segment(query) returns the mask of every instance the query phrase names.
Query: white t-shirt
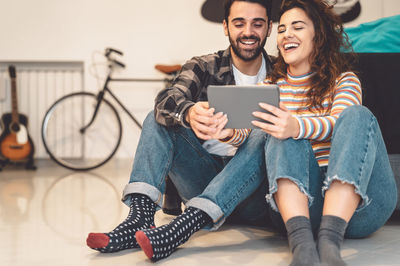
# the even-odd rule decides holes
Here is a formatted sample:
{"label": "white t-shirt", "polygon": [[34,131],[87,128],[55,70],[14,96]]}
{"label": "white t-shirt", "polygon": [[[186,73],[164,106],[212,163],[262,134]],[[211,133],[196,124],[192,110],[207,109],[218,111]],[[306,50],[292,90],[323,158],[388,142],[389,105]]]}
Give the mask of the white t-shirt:
{"label": "white t-shirt", "polygon": [[[252,85],[257,84],[263,81],[266,77],[266,64],[265,59],[263,56],[261,66],[258,72],[255,76],[250,76],[242,73],[232,64],[233,69],[233,73],[235,80],[235,85]],[[223,143],[218,140],[214,139],[212,140],[208,140],[203,143],[203,146],[209,153],[221,156],[234,156],[236,152],[237,148],[231,145]]]}

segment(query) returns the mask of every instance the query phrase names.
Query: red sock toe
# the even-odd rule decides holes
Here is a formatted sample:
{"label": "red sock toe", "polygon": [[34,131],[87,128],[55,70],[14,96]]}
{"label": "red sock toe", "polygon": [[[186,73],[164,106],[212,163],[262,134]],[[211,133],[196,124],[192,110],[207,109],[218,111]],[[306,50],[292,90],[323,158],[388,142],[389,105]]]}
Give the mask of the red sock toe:
{"label": "red sock toe", "polygon": [[151,259],[153,256],[153,248],[148,237],[147,237],[143,231],[139,231],[135,233],[136,240],[137,242],[148,258]]}
{"label": "red sock toe", "polygon": [[109,242],[109,237],[106,235],[102,233],[90,233],[87,238],[86,242],[89,247],[92,248],[102,248],[107,246]]}

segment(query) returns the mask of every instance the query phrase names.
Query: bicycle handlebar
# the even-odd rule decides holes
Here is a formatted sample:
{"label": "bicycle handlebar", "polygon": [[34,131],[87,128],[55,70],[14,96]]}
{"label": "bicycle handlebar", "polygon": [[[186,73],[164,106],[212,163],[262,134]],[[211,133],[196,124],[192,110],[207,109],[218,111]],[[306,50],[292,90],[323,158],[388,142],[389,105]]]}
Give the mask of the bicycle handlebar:
{"label": "bicycle handlebar", "polygon": [[123,52],[115,49],[113,48],[106,48],[105,50],[105,54],[104,54],[108,61],[119,66],[123,68],[125,68],[125,64],[113,58],[110,58],[111,53],[116,53],[122,56],[123,54]]}
{"label": "bicycle handlebar", "polygon": [[106,48],[105,51],[105,56],[107,57],[113,52],[114,52],[122,56],[123,54],[123,52],[115,49],[113,48]]}
{"label": "bicycle handlebar", "polygon": [[109,61],[118,65],[123,68],[125,68],[125,64],[121,62],[114,59],[109,59]]}

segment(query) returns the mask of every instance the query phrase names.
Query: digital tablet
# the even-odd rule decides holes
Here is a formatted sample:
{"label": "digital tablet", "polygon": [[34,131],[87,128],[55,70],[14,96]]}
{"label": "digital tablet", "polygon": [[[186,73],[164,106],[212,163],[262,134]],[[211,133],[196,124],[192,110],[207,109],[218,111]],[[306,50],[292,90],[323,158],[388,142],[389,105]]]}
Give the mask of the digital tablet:
{"label": "digital tablet", "polygon": [[260,102],[267,103],[274,106],[279,107],[280,95],[278,86],[274,84],[270,85],[209,85],[207,94],[210,108],[215,108],[216,112],[214,113],[222,112],[228,116],[228,122],[225,128],[257,128],[250,122],[254,120],[259,120],[265,123],[265,120],[258,119],[251,114],[255,111],[267,112],[258,105]]}

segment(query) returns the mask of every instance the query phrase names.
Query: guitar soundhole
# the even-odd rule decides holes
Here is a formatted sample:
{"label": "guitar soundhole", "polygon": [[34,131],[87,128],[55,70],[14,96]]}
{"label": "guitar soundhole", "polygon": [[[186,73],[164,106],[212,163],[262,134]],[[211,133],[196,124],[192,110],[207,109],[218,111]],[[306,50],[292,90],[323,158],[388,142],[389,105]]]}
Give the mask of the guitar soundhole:
{"label": "guitar soundhole", "polygon": [[18,123],[12,123],[10,126],[10,128],[12,132],[18,132],[20,129],[20,127]]}

